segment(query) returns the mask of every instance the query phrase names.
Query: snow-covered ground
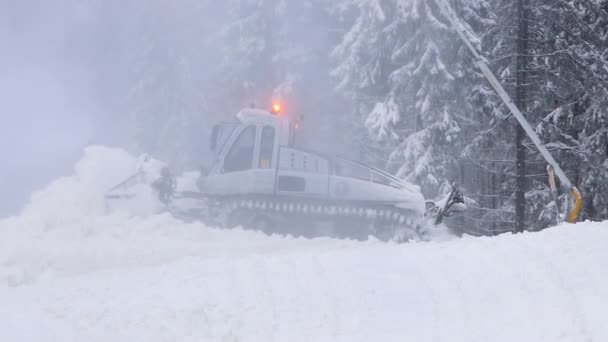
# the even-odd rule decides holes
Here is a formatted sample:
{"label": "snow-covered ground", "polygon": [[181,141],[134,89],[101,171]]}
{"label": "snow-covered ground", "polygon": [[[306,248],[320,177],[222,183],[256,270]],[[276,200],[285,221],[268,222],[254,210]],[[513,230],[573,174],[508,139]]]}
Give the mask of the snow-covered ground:
{"label": "snow-covered ground", "polygon": [[584,223],[559,227],[542,232],[489,238],[465,238],[442,242],[395,244],[324,239],[308,240],[265,235],[248,231],[215,229],[196,224],[185,224],[163,214],[137,218],[124,213],[107,214],[100,194],[131,171],[134,160],[126,153],[101,147],[90,148],[72,176],[55,182],[35,196],[21,215],[0,222],[0,341],[414,341],[608,341],[606,310],[608,303],[608,223]]}

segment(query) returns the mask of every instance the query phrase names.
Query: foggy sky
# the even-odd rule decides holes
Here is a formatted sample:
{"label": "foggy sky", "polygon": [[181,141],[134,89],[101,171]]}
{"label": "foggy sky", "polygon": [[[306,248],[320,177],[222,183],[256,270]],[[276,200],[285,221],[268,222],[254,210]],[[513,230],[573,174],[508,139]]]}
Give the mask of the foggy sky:
{"label": "foggy sky", "polygon": [[15,213],[27,200],[31,191],[40,188],[57,176],[69,174],[83,147],[93,140],[92,125],[92,107],[87,89],[86,72],[80,71],[67,57],[62,44],[65,33],[64,22],[60,14],[60,6],[52,6],[52,2],[32,1],[0,1],[0,119],[0,155],[3,159],[0,174],[0,188],[3,192],[0,198],[0,217]]}

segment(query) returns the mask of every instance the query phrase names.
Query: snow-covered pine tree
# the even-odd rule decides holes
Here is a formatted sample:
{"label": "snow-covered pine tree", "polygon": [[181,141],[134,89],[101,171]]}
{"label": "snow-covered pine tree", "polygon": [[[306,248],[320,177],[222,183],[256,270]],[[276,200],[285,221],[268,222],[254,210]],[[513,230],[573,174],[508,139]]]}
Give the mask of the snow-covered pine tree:
{"label": "snow-covered pine tree", "polygon": [[585,202],[582,218],[599,220],[608,218],[608,165],[607,161],[608,145],[608,13],[599,2],[583,0],[568,1],[564,0],[552,1],[540,1],[540,15],[543,19],[544,53],[545,57],[538,60],[544,71],[542,92],[537,101],[545,107],[548,114],[544,117],[538,128],[553,151],[563,163],[574,184],[581,189]]}
{"label": "snow-covered pine tree", "polygon": [[[605,176],[605,168],[601,166],[605,159],[604,133],[593,134],[593,148],[584,143],[589,132],[602,132],[605,126],[602,111],[605,91],[602,55],[606,51],[602,39],[605,16],[598,6],[589,1],[548,1],[532,0],[529,5],[530,12],[529,63],[528,68],[529,80],[527,84],[529,98],[526,114],[532,124],[539,124],[538,131],[576,185],[582,189],[586,197],[585,214],[592,211],[596,215],[594,202],[604,203],[605,199],[595,194]],[[508,228],[513,217],[512,191],[514,187],[514,151],[510,140],[514,134],[502,117],[509,112],[503,108],[499,108],[503,114],[494,116],[487,124],[490,139],[484,139],[483,133],[467,147],[471,156],[477,157],[479,169],[489,171],[492,191],[488,195],[493,196],[491,210],[481,217],[482,227],[491,222],[501,230]],[[512,89],[514,83],[515,19],[513,2],[494,0],[492,4],[498,23],[483,36],[484,53],[491,62],[491,66],[507,88]],[[555,214],[547,186],[545,163],[533,146],[528,146],[528,181],[531,188],[526,195],[528,223],[530,229],[540,229],[555,222]],[[588,175],[592,175],[589,183],[584,179]],[[588,187],[584,184],[594,184]]]}
{"label": "snow-covered pine tree", "polygon": [[[399,165],[399,175],[421,185],[426,196],[432,197],[447,191],[452,181],[464,181],[461,150],[466,139],[463,129],[472,125],[471,120],[477,115],[469,97],[471,87],[480,81],[478,73],[474,68],[470,54],[453,34],[453,30],[443,16],[434,1],[400,1],[399,6],[399,22],[394,26],[392,34],[398,39],[397,49],[393,51],[392,60],[398,67],[390,76],[390,89],[386,103],[395,103],[400,109],[402,121],[396,126],[403,138],[391,156],[392,165]],[[482,1],[454,1],[450,4],[473,25],[484,26],[487,14],[487,4]]]}
{"label": "snow-covered pine tree", "polygon": [[[401,177],[420,185],[427,197],[434,197],[449,190],[451,181],[460,180],[460,152],[463,145],[462,129],[474,114],[468,98],[468,87],[472,79],[480,78],[473,70],[471,56],[461,49],[462,43],[453,36],[453,32],[433,1],[410,0],[406,1],[357,1],[359,11],[351,29],[336,50],[335,55],[341,59],[334,73],[338,78],[340,88],[350,93],[353,98],[360,99],[358,104],[366,118],[365,123],[371,137],[386,148],[387,165]],[[455,6],[471,17],[481,18],[481,12],[486,4],[482,1],[456,1]]]}
{"label": "snow-covered pine tree", "polygon": [[[529,189],[525,194],[525,204],[529,221],[517,224],[520,229],[524,227],[528,229],[535,223],[538,212],[550,200],[544,168],[546,163],[527,139],[524,140],[527,157],[525,171],[517,167],[518,155],[514,140],[519,126],[511,117],[511,113],[487,86],[487,81],[483,80],[481,85],[473,88],[473,97],[483,103],[485,120],[480,120],[480,132],[470,140],[465,152],[472,164],[476,165],[479,177],[479,202],[481,206],[477,226],[487,232],[496,233],[514,229],[518,220],[516,213],[516,198],[517,189],[523,187]],[[491,11],[494,22],[488,22],[489,26],[486,31],[476,31],[482,39],[482,52],[488,59],[491,68],[508,91],[516,98],[518,75],[516,70],[519,60],[518,44],[522,41],[517,37],[521,34],[518,19],[518,2],[496,0],[491,2]],[[528,23],[527,44],[525,55],[526,63],[524,67],[526,78],[519,88],[520,94],[525,94],[519,104],[528,120],[534,125],[540,121],[537,113],[543,110],[538,107],[538,100],[540,85],[539,77],[542,69],[538,64],[541,47],[535,43],[538,39],[537,4],[531,0],[525,4],[524,10],[528,19],[522,19]]]}
{"label": "snow-covered pine tree", "polygon": [[[336,64],[332,74],[337,83],[336,87],[352,104],[352,113],[349,119],[352,124],[349,130],[350,134],[357,137],[353,145],[356,158],[381,166],[385,166],[388,154],[394,145],[394,140],[399,138],[392,128],[399,119],[399,114],[384,103],[388,89],[388,79],[390,71],[390,53],[392,49],[383,32],[392,22],[397,9],[395,1],[362,0],[354,1],[344,0],[337,3],[334,9],[335,16],[342,20],[345,32],[340,43],[333,50],[332,55]],[[375,141],[371,139],[364,124],[370,113],[382,111],[391,113],[383,116],[376,121],[387,120],[374,132],[379,138]]]}
{"label": "snow-covered pine tree", "polygon": [[[463,59],[463,66],[474,69],[469,73],[476,74],[469,84],[463,84],[465,95],[473,110],[459,123],[463,129],[462,138],[464,146],[461,154],[463,175],[462,182],[468,191],[466,195],[476,201],[477,205],[470,205],[466,220],[459,227],[461,231],[476,234],[495,234],[511,230],[514,222],[514,213],[513,196],[515,169],[514,146],[513,142],[514,130],[509,111],[471,60]],[[490,66],[505,86],[509,87],[513,75],[512,60],[503,56],[514,56],[513,41],[515,33],[513,26],[512,2],[492,1],[473,1],[467,6],[458,6],[452,2],[452,7],[460,19],[475,36],[480,38],[476,47],[490,60]],[[471,53],[462,45],[459,52],[468,55]],[[452,39],[459,41],[456,34],[452,32]],[[504,29],[509,27],[509,33]]]}

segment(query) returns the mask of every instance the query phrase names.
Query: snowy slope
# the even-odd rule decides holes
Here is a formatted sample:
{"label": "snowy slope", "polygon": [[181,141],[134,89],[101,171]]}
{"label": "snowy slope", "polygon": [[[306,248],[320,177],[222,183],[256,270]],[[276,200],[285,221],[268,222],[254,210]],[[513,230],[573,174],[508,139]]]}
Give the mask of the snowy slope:
{"label": "snowy slope", "polygon": [[184,224],[164,214],[140,218],[121,213],[107,215],[98,196],[132,167],[133,158],[119,151],[98,147],[89,149],[72,177],[59,180],[32,198],[32,203],[18,216],[0,223],[0,341],[13,341],[608,341],[605,308],[608,303],[608,222],[566,225],[535,234],[505,235],[495,238],[466,238],[440,243],[387,244],[375,241],[361,242],[325,239],[307,240],[280,237],[239,230],[218,230],[195,224]]}

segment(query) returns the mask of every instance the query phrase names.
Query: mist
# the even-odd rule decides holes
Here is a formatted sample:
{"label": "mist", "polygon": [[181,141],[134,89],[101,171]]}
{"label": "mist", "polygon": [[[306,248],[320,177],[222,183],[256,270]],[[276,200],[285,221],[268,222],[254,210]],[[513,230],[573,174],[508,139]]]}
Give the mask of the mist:
{"label": "mist", "polygon": [[0,154],[3,160],[0,181],[0,188],[4,190],[0,200],[0,216],[14,214],[28,200],[29,194],[56,177],[69,174],[83,147],[93,140],[93,115],[90,95],[87,90],[86,71],[79,70],[77,65],[72,64],[63,44],[63,39],[66,35],[65,27],[58,7],[44,2],[24,1],[0,4],[0,116],[2,120],[0,126]]}
{"label": "mist", "polygon": [[0,130],[0,149],[5,165],[0,182],[6,194],[0,201],[0,216],[15,213],[27,200],[30,193],[56,177],[69,174],[84,147],[91,144],[102,144],[122,147],[135,154],[148,153],[168,162],[177,170],[197,169],[210,157],[207,145],[210,129],[216,121],[230,119],[240,108],[252,106],[268,108],[272,100],[283,101],[293,117],[304,118],[300,142],[325,152],[350,151],[344,137],[333,134],[331,128],[353,126],[341,113],[348,107],[343,98],[335,95],[329,71],[331,49],[339,40],[330,34],[332,24],[326,20],[328,12],[310,4],[291,2],[273,11],[266,11],[271,2],[218,4],[214,1],[191,2],[147,1],[102,1],[50,3],[38,0],[0,3],[0,69],[0,111],[3,120]]}

